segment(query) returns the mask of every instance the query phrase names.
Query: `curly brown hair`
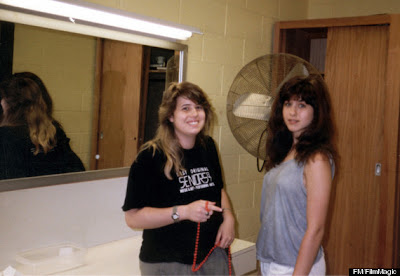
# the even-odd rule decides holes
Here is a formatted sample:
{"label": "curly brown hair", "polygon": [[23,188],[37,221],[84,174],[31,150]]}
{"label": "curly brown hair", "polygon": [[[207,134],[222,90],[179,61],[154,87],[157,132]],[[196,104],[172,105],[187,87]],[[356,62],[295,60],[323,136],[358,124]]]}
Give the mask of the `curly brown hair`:
{"label": "curly brown hair", "polygon": [[29,130],[30,139],[35,146],[35,150],[34,154],[38,154],[41,149],[46,153],[54,147],[56,142],[56,128],[54,124],[56,122],[52,116],[52,100],[46,88],[40,78],[34,74],[29,72],[16,73],[1,83],[0,88],[0,96],[5,101],[7,108],[3,113],[0,122],[0,126],[13,126],[26,125]]}
{"label": "curly brown hair", "polygon": [[336,163],[338,158],[337,150],[334,141],[334,137],[336,129],[333,117],[330,97],[328,89],[324,81],[320,75],[313,74],[308,76],[296,76],[287,81],[281,88],[276,98],[272,107],[270,119],[268,123],[268,132],[266,146],[267,158],[264,168],[268,170],[281,163],[290,151],[293,145],[293,138],[292,134],[285,125],[282,112],[285,101],[288,101],[293,98],[304,101],[313,107],[314,113],[313,119],[310,125],[303,131],[295,145],[296,154],[295,158],[297,162],[304,163],[311,157],[317,153],[322,153],[326,155]]}

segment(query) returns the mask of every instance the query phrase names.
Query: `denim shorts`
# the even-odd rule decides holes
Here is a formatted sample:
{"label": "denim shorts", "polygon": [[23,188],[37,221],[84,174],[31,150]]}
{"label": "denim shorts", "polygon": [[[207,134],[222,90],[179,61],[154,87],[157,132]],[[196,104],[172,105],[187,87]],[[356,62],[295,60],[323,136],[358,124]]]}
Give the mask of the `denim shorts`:
{"label": "denim shorts", "polygon": [[[260,262],[260,266],[261,274],[263,276],[269,276],[278,275],[280,276],[289,275],[291,276],[294,270],[294,267],[282,265],[272,262]],[[324,256],[322,256],[318,262],[317,262],[313,265],[309,274],[311,276],[316,276],[325,275],[326,273],[326,265]]]}

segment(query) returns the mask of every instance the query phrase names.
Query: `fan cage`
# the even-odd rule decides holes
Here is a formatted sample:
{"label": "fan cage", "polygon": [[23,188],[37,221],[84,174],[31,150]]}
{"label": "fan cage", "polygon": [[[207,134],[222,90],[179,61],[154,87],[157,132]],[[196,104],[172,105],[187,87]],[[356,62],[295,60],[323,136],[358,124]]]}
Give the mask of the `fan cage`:
{"label": "fan cage", "polygon": [[265,146],[268,133],[267,129],[269,114],[269,110],[281,86],[289,79],[297,75],[319,74],[318,70],[309,63],[301,58],[290,54],[282,53],[280,54],[271,54],[262,56],[255,59],[243,67],[236,76],[231,86],[227,96],[227,115],[228,123],[234,137],[243,148],[252,155],[262,160],[266,160],[266,150]]}

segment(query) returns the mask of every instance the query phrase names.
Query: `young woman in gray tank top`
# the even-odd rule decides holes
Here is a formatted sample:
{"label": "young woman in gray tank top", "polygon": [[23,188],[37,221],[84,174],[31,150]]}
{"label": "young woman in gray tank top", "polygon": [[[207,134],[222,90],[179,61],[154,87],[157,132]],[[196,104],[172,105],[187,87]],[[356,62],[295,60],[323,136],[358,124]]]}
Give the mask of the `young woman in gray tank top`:
{"label": "young woman in gray tank top", "polygon": [[261,226],[257,241],[257,258],[260,262],[260,266],[262,275],[325,275],[325,263],[323,250],[321,245],[328,210],[332,179],[334,175],[334,166],[338,158],[337,151],[333,141],[335,129],[328,90],[321,76],[317,75],[310,75],[306,77],[297,76],[291,79],[282,86],[274,102],[268,126],[266,171],[263,183],[261,206]]}

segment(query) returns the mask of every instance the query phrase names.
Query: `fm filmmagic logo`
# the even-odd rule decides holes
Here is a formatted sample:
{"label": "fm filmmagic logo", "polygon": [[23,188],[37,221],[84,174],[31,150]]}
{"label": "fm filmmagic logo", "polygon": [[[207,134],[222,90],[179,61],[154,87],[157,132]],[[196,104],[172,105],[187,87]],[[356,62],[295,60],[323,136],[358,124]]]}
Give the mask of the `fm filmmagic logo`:
{"label": "fm filmmagic logo", "polygon": [[393,269],[375,268],[350,268],[349,271],[349,275],[386,275],[388,276],[397,275],[399,269]]}

